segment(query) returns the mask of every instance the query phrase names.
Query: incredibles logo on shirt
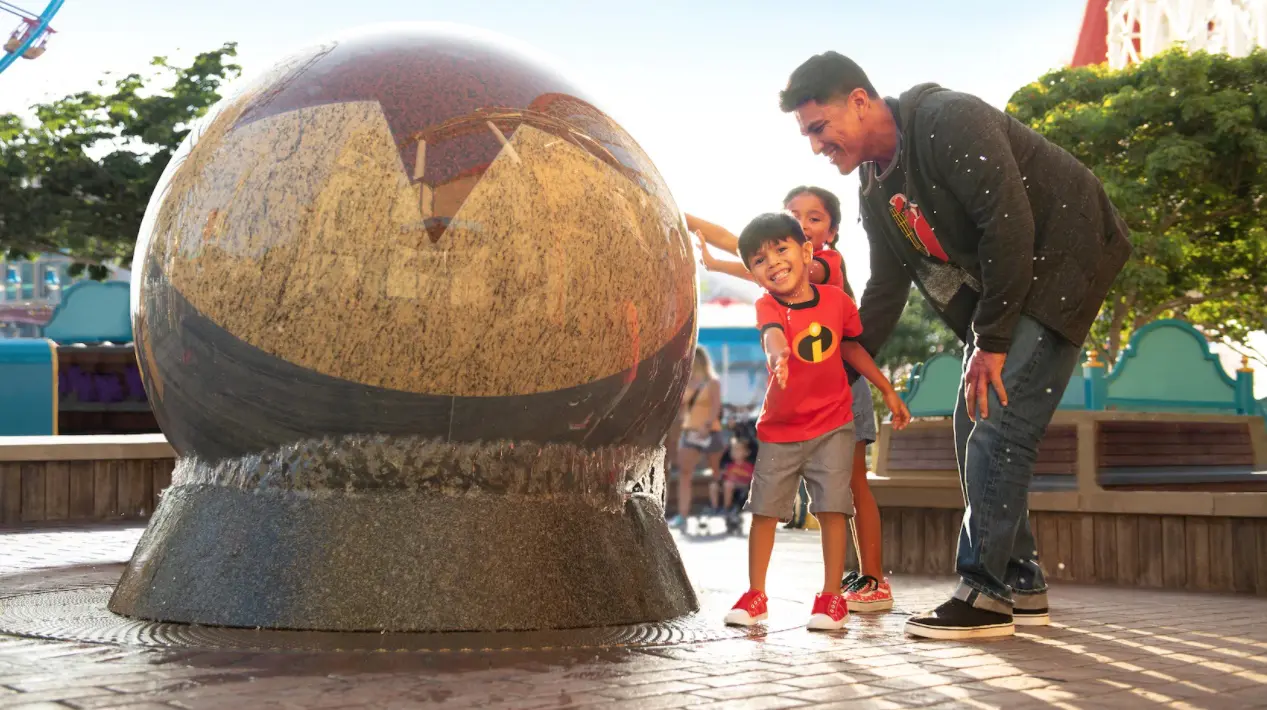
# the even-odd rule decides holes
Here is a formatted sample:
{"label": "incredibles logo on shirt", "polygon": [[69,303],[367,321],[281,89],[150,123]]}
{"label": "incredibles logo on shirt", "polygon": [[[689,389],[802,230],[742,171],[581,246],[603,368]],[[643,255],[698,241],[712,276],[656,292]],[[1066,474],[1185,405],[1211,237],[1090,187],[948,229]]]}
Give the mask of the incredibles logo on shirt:
{"label": "incredibles logo on shirt", "polygon": [[838,339],[831,330],[817,322],[812,322],[809,327],[794,336],[792,343],[792,350],[799,359],[808,363],[821,363],[837,351]]}

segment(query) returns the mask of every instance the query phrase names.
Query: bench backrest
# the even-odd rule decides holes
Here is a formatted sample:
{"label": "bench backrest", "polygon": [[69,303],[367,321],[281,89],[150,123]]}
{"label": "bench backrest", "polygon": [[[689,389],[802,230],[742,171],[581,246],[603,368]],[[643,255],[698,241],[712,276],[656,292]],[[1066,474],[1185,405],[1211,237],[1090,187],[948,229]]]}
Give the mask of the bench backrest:
{"label": "bench backrest", "polygon": [[1242,423],[1201,422],[1105,421],[1098,424],[1097,449],[1097,483],[1105,488],[1166,487],[1185,489],[1199,487],[1204,490],[1267,490],[1267,472],[1255,472],[1255,454],[1249,427]]}

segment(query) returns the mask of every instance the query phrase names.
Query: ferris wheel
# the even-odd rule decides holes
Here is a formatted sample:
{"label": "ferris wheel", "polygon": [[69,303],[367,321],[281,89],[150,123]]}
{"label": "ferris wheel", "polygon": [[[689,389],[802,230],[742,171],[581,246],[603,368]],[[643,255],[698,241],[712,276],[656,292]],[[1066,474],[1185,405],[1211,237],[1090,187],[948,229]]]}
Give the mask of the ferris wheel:
{"label": "ferris wheel", "polygon": [[1213,53],[1226,53],[1232,56],[1244,56],[1256,47],[1267,46],[1267,0],[1108,0],[1107,7],[1108,22],[1107,59],[1111,68],[1119,68],[1142,60],[1167,49],[1175,43],[1181,43],[1191,51],[1203,50]]}
{"label": "ferris wheel", "polygon": [[12,14],[19,19],[19,23],[3,46],[4,54],[0,56],[0,72],[4,71],[19,58],[36,59],[45,52],[49,36],[55,32],[49,25],[51,21],[63,4],[65,0],[50,0],[42,13],[38,14],[25,10],[6,0],[0,0],[0,13]]}

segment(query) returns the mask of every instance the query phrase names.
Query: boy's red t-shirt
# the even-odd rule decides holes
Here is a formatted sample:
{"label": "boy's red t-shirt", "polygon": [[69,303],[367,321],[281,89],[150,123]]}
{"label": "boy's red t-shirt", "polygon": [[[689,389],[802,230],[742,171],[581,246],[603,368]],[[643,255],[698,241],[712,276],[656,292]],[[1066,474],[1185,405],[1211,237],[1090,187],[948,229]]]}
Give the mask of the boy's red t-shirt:
{"label": "boy's red t-shirt", "polygon": [[824,248],[813,253],[813,258],[823,266],[826,274],[826,280],[823,284],[834,286],[844,291],[845,285],[843,262],[843,256],[833,248]]}
{"label": "boy's red t-shirt", "polygon": [[756,303],[758,327],[763,334],[767,328],[776,327],[783,330],[791,350],[786,388],[780,388],[772,372],[769,379],[766,396],[757,425],[758,439],[763,442],[780,443],[807,441],[844,425],[852,420],[852,397],[840,347],[841,341],[855,339],[863,333],[858,311],[852,299],[840,289],[829,285],[811,285],[813,296],[810,301],[798,304],[783,304],[767,292]]}

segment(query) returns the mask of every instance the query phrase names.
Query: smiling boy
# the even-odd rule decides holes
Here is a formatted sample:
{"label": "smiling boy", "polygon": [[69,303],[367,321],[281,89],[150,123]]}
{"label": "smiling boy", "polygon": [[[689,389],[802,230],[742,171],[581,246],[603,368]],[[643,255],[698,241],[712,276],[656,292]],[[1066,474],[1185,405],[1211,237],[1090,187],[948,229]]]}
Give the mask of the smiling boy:
{"label": "smiling boy", "polygon": [[814,250],[795,218],[785,214],[763,214],[751,221],[738,238],[738,252],[754,281],[768,291],[756,303],[758,325],[771,376],[756,429],[760,445],[746,508],[754,515],[749,540],[749,587],[725,618],[729,625],[751,625],[767,617],[766,578],[777,524],[790,510],[802,475],[811,497],[810,510],[820,521],[825,570],[822,591],[816,596],[808,628],[815,630],[839,630],[849,615],[840,587],[845,556],[846,520],[854,513],[850,487],[852,399],[845,362],[878,388],[893,413],[893,428],[903,429],[910,415],[898,394],[855,339],[863,333],[854,302],[836,286],[811,284],[810,270]]}

